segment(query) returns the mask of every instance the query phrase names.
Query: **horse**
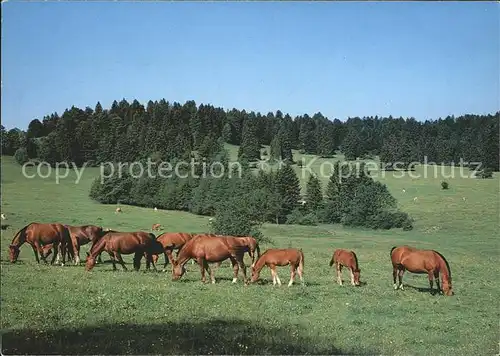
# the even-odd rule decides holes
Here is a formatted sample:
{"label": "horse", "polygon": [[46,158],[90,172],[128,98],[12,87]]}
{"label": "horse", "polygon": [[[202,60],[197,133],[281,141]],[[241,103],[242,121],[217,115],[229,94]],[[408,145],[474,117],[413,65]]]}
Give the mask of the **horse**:
{"label": "horse", "polygon": [[243,268],[244,284],[247,285],[246,267],[244,263],[243,258],[245,252],[245,248],[232,238],[222,236],[208,235],[195,235],[191,240],[187,241],[178,253],[178,258],[172,262],[172,280],[177,280],[181,278],[186,271],[184,266],[187,261],[191,259],[196,259],[201,269],[201,281],[205,284],[205,269],[210,275],[212,284],[215,284],[214,270],[210,268],[208,263],[221,262],[229,258],[233,267],[234,275],[232,283],[237,283],[239,267]]}
{"label": "horse", "polygon": [[32,247],[37,263],[40,263],[39,253],[43,262],[47,263],[46,257],[43,253],[43,246],[51,244],[54,252],[50,265],[54,264],[56,257],[62,256],[62,261],[61,266],[64,266],[66,257],[66,249],[70,242],[70,236],[69,229],[63,225],[58,223],[42,223],[32,222],[24,227],[16,233],[9,246],[9,254],[10,260],[13,264],[17,261],[20,251],[20,246],[26,242]]}
{"label": "horse", "polygon": [[93,245],[87,258],[86,263],[85,270],[89,271],[96,265],[96,258],[101,252],[105,251],[112,256],[113,270],[117,270],[116,265],[116,261],[121,264],[122,268],[126,271],[127,269],[121,256],[121,254],[130,254],[134,253],[134,268],[137,272],[140,267],[140,263],[144,254],[146,257],[146,269],[149,270],[152,259],[152,250],[154,247],[155,236],[153,234],[145,232],[114,232],[108,232]]}
{"label": "horse", "polygon": [[[243,246],[245,250],[248,254],[252,261],[251,267],[252,266],[253,266],[255,262],[255,252],[257,252],[257,258],[260,258],[261,254],[260,251],[260,247],[256,239],[252,237],[239,237],[225,236],[229,238],[235,239],[235,242],[237,242],[242,246]],[[222,261],[216,263],[217,269],[222,263]],[[222,236],[220,235],[211,235],[214,236]]]}
{"label": "horse", "polygon": [[[452,296],[454,293],[452,289],[451,279],[451,270],[447,261],[443,255],[434,250],[424,250],[418,249],[408,246],[402,246],[398,247],[394,246],[391,250],[390,254],[393,267],[393,274],[394,290],[400,289],[404,291],[402,280],[403,275],[405,270],[417,274],[428,274],[431,295],[433,292],[433,280],[436,279],[437,291],[442,292],[447,296]],[[399,285],[395,283],[397,274],[399,277]],[[439,276],[441,273],[441,278],[442,290],[439,283]]]}
{"label": "horse", "polygon": [[184,245],[188,241],[192,239],[194,235],[188,233],[176,232],[166,232],[157,237],[156,240],[158,242],[163,246],[163,250],[157,254],[153,254],[153,263],[156,264],[159,258],[159,254],[163,252],[165,259],[163,270],[166,268],[169,262],[173,265],[173,251],[177,249],[177,258],[179,255],[179,251]]}
{"label": "horse", "polygon": [[[80,258],[80,247],[91,242],[93,244],[103,236],[108,231],[104,231],[102,227],[91,225],[78,226],[74,226],[64,225],[69,229],[72,249],[68,249],[68,252],[75,261],[75,265],[79,265],[81,261]],[[46,246],[43,250],[46,259],[50,255],[51,249]],[[100,255],[99,256],[99,262],[101,262]]]}
{"label": "horse", "polygon": [[304,255],[301,249],[290,248],[286,249],[267,249],[258,259],[252,267],[252,273],[251,282],[254,283],[259,279],[260,272],[264,266],[268,266],[270,268],[273,279],[273,285],[282,285],[276,270],[276,266],[283,266],[290,265],[291,273],[291,277],[287,287],[292,285],[295,279],[295,273],[297,272],[300,278],[302,285],[304,285],[303,275],[304,265]]}
{"label": "horse", "polygon": [[161,224],[153,224],[151,230],[153,231],[157,231],[161,230]]}
{"label": "horse", "polygon": [[359,286],[360,284],[359,277],[360,279],[360,271],[357,256],[353,251],[349,251],[344,249],[336,249],[329,263],[330,268],[334,263],[336,270],[336,275],[338,284],[342,286],[342,281],[341,274],[343,265],[348,268],[350,272],[352,285]]}

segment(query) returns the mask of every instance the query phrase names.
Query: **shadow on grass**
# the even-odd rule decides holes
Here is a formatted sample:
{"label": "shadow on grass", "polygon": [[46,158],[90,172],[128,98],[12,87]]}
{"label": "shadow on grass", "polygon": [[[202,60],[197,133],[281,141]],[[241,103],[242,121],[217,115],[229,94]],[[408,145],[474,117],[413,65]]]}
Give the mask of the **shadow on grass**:
{"label": "shadow on grass", "polygon": [[[47,331],[27,329],[10,331],[3,334],[2,341],[2,351],[4,355],[21,354],[176,354],[339,354],[348,355],[350,350],[340,350],[332,345],[331,340],[311,339],[299,336],[304,329],[297,325],[286,324],[277,329],[240,320],[226,320],[216,319],[208,322],[196,323],[191,322],[169,323],[158,325],[112,324],[76,329],[64,329]],[[374,350],[365,351],[356,349],[354,354],[377,354]]]}
{"label": "shadow on grass", "polygon": [[411,285],[405,284],[404,283],[404,288],[406,289],[410,289],[423,293],[428,293],[432,295],[437,295],[441,293],[434,287],[432,290],[428,287],[416,287]]}

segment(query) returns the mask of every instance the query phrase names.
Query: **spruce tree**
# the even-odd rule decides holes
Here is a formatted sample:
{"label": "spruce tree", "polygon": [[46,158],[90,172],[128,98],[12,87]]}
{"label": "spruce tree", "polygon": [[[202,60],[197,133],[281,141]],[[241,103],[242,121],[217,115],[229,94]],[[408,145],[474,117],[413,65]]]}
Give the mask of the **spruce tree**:
{"label": "spruce tree", "polygon": [[280,195],[282,203],[282,214],[286,216],[296,207],[298,206],[298,202],[300,198],[300,186],[299,179],[295,172],[290,164],[287,163],[279,169],[276,174],[275,185],[275,191]]}
{"label": "spruce tree", "polygon": [[321,184],[318,178],[313,174],[311,174],[308,180],[306,187],[306,209],[313,212],[317,210],[321,206],[323,199]]}
{"label": "spruce tree", "polygon": [[247,160],[249,161],[260,160],[260,146],[259,141],[257,137],[257,133],[256,120],[252,119],[249,119],[244,122],[242,136],[242,141],[238,153],[238,157],[242,157],[244,155]]}

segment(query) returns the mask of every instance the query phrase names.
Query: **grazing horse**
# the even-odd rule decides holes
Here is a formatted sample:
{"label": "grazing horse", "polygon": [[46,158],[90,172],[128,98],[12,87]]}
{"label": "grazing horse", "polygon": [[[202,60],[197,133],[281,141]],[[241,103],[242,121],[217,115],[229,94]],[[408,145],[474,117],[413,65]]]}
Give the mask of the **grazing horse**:
{"label": "grazing horse", "polygon": [[264,266],[268,266],[270,268],[273,279],[273,285],[282,285],[276,270],[276,266],[283,266],[290,265],[291,273],[291,277],[287,287],[292,285],[295,279],[295,274],[297,271],[302,284],[304,284],[303,276],[304,264],[304,255],[301,249],[289,248],[287,249],[269,249],[264,252],[252,267],[252,273],[251,282],[254,283],[259,279],[260,272]]}
{"label": "grazing horse", "polygon": [[173,251],[177,249],[177,258],[179,255],[179,251],[184,245],[188,241],[192,239],[194,235],[188,233],[176,232],[166,232],[157,237],[156,241],[160,243],[164,249],[157,254],[153,254],[153,261],[156,265],[160,253],[163,253],[165,258],[165,263],[163,269],[164,271],[167,266],[169,262],[173,265]]}
{"label": "grazing horse", "polygon": [[[393,275],[394,289],[399,289],[403,290],[402,278],[405,270],[418,274],[428,274],[431,295],[433,292],[433,280],[436,279],[437,291],[440,292],[439,276],[441,273],[442,291],[445,295],[449,296],[453,295],[451,280],[451,270],[447,261],[440,253],[434,250],[422,250],[407,246],[402,246],[398,247],[394,246],[391,250],[391,259],[393,267]],[[399,275],[399,285],[396,284],[396,276]]]}
{"label": "grazing horse", "polygon": [[31,245],[37,262],[40,263],[39,253],[42,260],[47,263],[46,257],[43,253],[43,246],[51,244],[54,252],[51,262],[53,265],[55,260],[60,254],[62,257],[62,261],[61,265],[64,266],[66,255],[66,250],[70,242],[70,234],[68,228],[61,224],[57,223],[52,223],[46,224],[33,222],[27,225],[17,232],[9,246],[10,261],[14,264],[17,260],[20,252],[20,246],[26,242]]}
{"label": "grazing horse", "polygon": [[211,282],[215,283],[214,271],[210,267],[208,263],[221,262],[229,258],[233,267],[234,275],[232,283],[236,283],[238,275],[239,267],[241,267],[243,271],[245,285],[247,284],[246,267],[244,263],[243,258],[245,252],[245,248],[232,238],[210,235],[195,235],[192,239],[185,243],[178,253],[178,259],[173,261],[172,276],[172,280],[178,280],[186,271],[184,265],[191,258],[196,259],[201,269],[202,282],[205,283],[205,270],[210,274]]}
{"label": "grazing horse", "polygon": [[[73,260],[74,258],[75,265],[79,265],[81,261],[80,256],[80,247],[89,243],[95,244],[106,232],[102,229],[104,228],[94,225],[74,226],[64,225],[69,229],[72,248],[68,248],[68,253]],[[50,245],[43,248],[46,259],[50,255],[51,251]],[[100,261],[100,254],[99,259]]]}
{"label": "grazing horse", "polygon": [[359,286],[360,284],[359,277],[360,279],[360,271],[357,256],[353,251],[349,251],[344,249],[336,249],[329,263],[330,268],[335,263],[337,281],[339,285],[342,285],[342,281],[341,274],[343,265],[348,268],[350,272],[352,285]]}
{"label": "grazing horse", "polygon": [[113,270],[117,270],[116,265],[116,261],[121,264],[123,269],[127,270],[123,260],[120,254],[130,254],[134,253],[134,268],[137,272],[140,267],[140,263],[144,254],[146,257],[146,269],[149,270],[152,257],[151,257],[155,239],[154,235],[146,232],[116,232],[108,232],[93,245],[87,258],[85,269],[89,271],[96,265],[96,258],[101,252],[106,251],[112,256]]}
{"label": "grazing horse", "polygon": [[[245,250],[248,254],[252,261],[252,266],[254,265],[255,261],[255,252],[257,252],[257,258],[260,258],[261,254],[260,251],[260,247],[256,239],[252,237],[234,237],[226,236],[226,237],[234,239],[236,243],[237,242],[243,246]],[[217,269],[222,263],[222,261],[216,263]],[[220,236],[218,235],[211,235],[214,236]]]}

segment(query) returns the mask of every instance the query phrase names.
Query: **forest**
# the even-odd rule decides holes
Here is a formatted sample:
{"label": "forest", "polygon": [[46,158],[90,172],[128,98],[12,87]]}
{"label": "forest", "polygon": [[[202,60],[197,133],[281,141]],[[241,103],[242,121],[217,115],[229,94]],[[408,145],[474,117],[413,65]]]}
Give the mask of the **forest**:
{"label": "forest", "polygon": [[[196,214],[215,216],[214,232],[229,234],[258,234],[256,226],[264,222],[300,224],[335,223],[376,228],[412,228],[412,218],[398,210],[396,202],[384,185],[363,174],[340,180],[333,173],[326,187],[321,187],[319,180],[313,175],[309,178],[304,206],[297,203],[301,199],[299,181],[291,166],[295,164],[291,149],[324,157],[334,157],[340,150],[348,161],[378,156],[387,170],[396,162],[431,162],[442,164],[458,163],[461,159],[466,162],[481,162],[483,178],[491,177],[491,172],[499,170],[499,112],[488,115],[467,115],[436,120],[418,121],[414,118],[390,117],[351,117],[343,122],[338,119],[331,120],[320,113],[293,117],[278,110],[264,114],[235,109],[230,110],[189,101],[184,104],[163,100],[149,101],[145,107],[136,100],[130,103],[123,99],[105,110],[99,102],[94,109],[71,107],[60,115],[56,113],[31,121],[26,132],[16,128],[8,131],[2,126],[2,155],[13,155],[20,164],[34,159],[52,164],[65,161],[78,165],[97,166],[103,162],[172,161],[195,159],[207,162],[221,161],[227,169],[229,159],[224,143],[239,145],[238,160],[244,167],[242,179],[230,177],[227,170],[222,178],[145,178],[135,179],[126,174],[122,177],[96,178],[89,196],[102,203],[112,204],[117,203],[190,211]],[[285,161],[285,165],[276,171],[251,171],[251,162],[266,158]],[[337,163],[335,172],[345,169]],[[261,151],[263,145],[269,146],[268,150]]]}

